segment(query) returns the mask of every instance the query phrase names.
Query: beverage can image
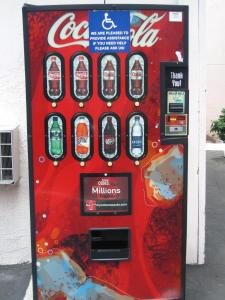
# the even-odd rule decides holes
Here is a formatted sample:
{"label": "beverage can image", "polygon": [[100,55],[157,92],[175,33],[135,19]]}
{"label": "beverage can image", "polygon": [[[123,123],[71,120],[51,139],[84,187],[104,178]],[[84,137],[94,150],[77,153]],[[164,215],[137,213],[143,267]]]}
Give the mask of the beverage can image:
{"label": "beverage can image", "polygon": [[89,56],[84,52],[80,52],[72,57],[71,60],[71,94],[74,99],[78,101],[85,101],[89,99],[91,95],[91,89],[92,85],[91,80],[91,76],[92,72],[91,67],[91,60]]}
{"label": "beverage can image", "polygon": [[119,154],[119,128],[120,126],[118,117],[114,114],[107,114],[101,118],[100,120],[99,127],[101,140],[100,138],[100,153],[103,158],[109,160],[117,158]]}
{"label": "beverage can image", "polygon": [[147,61],[142,53],[133,53],[130,55],[128,55],[127,60],[127,91],[128,97],[135,101],[143,99],[146,93],[147,85]]}
{"label": "beverage can image", "polygon": [[99,66],[100,69],[99,88],[100,95],[103,99],[107,101],[111,101],[115,100],[118,96],[119,92],[119,62],[118,57],[114,54],[108,54],[100,57],[100,61]]}
{"label": "beverage can image", "polygon": [[50,54],[45,58],[44,63],[44,84],[45,94],[47,98],[51,101],[56,101],[60,100],[63,96],[63,81],[64,71],[63,60],[59,54]]}
{"label": "beverage can image", "polygon": [[52,115],[48,120],[48,148],[50,156],[54,159],[56,159],[60,158],[63,154],[63,124],[62,120],[59,116],[55,115],[57,116]]}

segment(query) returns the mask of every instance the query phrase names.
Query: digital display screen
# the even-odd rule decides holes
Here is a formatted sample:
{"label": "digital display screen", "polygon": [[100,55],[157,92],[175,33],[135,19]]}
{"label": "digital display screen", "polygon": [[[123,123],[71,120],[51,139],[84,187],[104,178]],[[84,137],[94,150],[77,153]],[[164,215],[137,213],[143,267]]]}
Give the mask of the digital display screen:
{"label": "digital display screen", "polygon": [[127,173],[114,173],[112,174],[105,173],[101,174],[80,174],[81,192],[81,211],[82,215],[116,215],[118,214],[123,215],[127,215],[131,213],[131,174]]}

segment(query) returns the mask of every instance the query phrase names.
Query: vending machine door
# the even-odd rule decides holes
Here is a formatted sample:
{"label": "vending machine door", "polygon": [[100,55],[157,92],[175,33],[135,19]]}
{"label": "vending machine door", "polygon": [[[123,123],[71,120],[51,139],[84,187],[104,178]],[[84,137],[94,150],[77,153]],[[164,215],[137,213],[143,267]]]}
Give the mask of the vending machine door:
{"label": "vending machine door", "polygon": [[32,252],[34,299],[43,300],[100,300],[168,300],[185,298],[185,267],[186,245],[188,115],[188,8],[184,6],[140,5],[89,5],[35,6],[25,5],[23,11],[26,75],[30,190],[32,237]]}

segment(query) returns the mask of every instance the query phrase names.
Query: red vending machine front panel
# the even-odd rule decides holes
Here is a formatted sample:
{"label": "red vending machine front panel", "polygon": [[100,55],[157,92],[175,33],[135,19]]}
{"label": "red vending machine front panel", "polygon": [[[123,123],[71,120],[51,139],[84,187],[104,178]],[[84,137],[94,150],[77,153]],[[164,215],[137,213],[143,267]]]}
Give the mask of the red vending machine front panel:
{"label": "red vending machine front panel", "polygon": [[[54,299],[81,300],[184,299],[186,218],[188,106],[187,31],[188,9],[182,6],[99,6],[24,6],[24,30],[26,69],[29,158],[32,232],[34,298],[39,300]],[[91,26],[91,17],[98,26],[99,14],[104,15],[100,24],[105,30],[95,35]],[[128,30],[119,30],[119,24],[124,27],[128,16]]]}

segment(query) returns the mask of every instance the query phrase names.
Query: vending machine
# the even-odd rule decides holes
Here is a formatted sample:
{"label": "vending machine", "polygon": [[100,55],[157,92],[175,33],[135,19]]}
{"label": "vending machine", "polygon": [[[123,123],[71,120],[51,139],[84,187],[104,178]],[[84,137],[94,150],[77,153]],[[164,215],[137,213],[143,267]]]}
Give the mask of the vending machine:
{"label": "vending machine", "polygon": [[184,6],[130,5],[34,6],[24,5],[23,12],[26,76],[31,222],[34,300],[128,300],[185,299],[185,279],[187,188],[188,101],[188,8]]}

